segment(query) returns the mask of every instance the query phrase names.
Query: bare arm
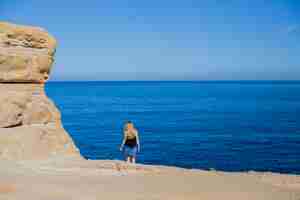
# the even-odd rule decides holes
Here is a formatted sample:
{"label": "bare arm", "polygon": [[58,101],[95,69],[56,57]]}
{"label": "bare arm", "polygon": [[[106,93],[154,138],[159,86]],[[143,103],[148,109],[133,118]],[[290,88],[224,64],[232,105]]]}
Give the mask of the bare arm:
{"label": "bare arm", "polygon": [[120,151],[122,151],[126,141],[125,131],[124,134],[122,142],[120,147]]}
{"label": "bare arm", "polygon": [[138,151],[140,151],[140,143],[138,131],[136,133],[136,137],[137,143]]}

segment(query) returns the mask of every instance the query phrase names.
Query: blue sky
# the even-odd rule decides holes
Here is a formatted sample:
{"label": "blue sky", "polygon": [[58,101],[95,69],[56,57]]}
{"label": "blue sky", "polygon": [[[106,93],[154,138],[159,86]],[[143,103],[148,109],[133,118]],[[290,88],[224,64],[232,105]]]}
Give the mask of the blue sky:
{"label": "blue sky", "polygon": [[296,0],[218,0],[163,0],[153,0],[149,1],[139,0],[111,0],[107,1],[99,0],[72,1],[68,0],[53,0],[49,1],[33,0],[0,0],[0,20],[16,23],[39,26],[43,27],[56,37],[59,43],[56,56],[56,61],[51,75],[51,80],[300,80],[300,1]]}

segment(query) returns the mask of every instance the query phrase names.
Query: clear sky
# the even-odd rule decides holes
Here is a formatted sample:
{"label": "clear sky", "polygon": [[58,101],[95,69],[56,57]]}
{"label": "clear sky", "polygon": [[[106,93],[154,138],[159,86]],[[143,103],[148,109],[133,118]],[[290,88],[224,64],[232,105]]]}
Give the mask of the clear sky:
{"label": "clear sky", "polygon": [[56,37],[59,43],[56,56],[56,60],[52,73],[52,80],[271,80],[300,80],[300,0],[167,0],[53,0],[49,1],[37,0],[0,0],[0,20],[43,27]]}

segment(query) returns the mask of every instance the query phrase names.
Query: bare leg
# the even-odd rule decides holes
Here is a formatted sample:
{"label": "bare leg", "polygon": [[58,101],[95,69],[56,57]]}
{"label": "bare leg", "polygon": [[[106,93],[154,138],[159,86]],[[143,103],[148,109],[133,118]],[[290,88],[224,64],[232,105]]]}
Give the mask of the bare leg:
{"label": "bare leg", "polygon": [[128,156],[126,159],[126,162],[129,163],[131,162],[131,157]]}
{"label": "bare leg", "polygon": [[131,157],[131,161],[134,165],[136,162],[136,158],[135,157]]}

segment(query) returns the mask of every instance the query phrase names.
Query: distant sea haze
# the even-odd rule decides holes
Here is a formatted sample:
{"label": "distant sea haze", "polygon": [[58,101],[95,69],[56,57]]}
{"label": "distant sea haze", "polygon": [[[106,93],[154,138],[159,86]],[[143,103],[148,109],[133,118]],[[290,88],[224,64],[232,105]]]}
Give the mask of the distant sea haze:
{"label": "distant sea haze", "polygon": [[185,82],[171,81],[123,81],[119,82],[109,81],[107,82],[49,82],[46,87],[48,96],[52,98],[61,111],[64,125],[85,157],[91,159],[122,159],[122,155],[118,149],[122,139],[122,128],[125,121],[130,120],[134,122],[140,133],[141,143],[141,152],[138,156],[138,162],[149,164],[171,165],[188,168],[211,169],[230,171],[267,171],[300,174],[300,81],[189,81]]}
{"label": "distant sea haze", "polygon": [[263,84],[261,83],[268,84],[295,84],[300,83],[300,80],[196,80],[198,79],[192,80],[194,79],[188,80],[118,80],[92,80],[94,79],[84,80],[86,79],[81,80],[75,79],[77,80],[69,79],[71,80],[65,79],[51,79],[47,81],[49,82],[58,83],[75,82],[73,83],[84,82],[94,82],[107,83],[114,82],[112,83],[119,82],[138,82],[142,83],[153,82],[158,82],[162,83],[167,82],[171,83],[171,82],[175,83],[186,82],[208,83],[221,83],[234,84],[238,83],[243,84]]}

